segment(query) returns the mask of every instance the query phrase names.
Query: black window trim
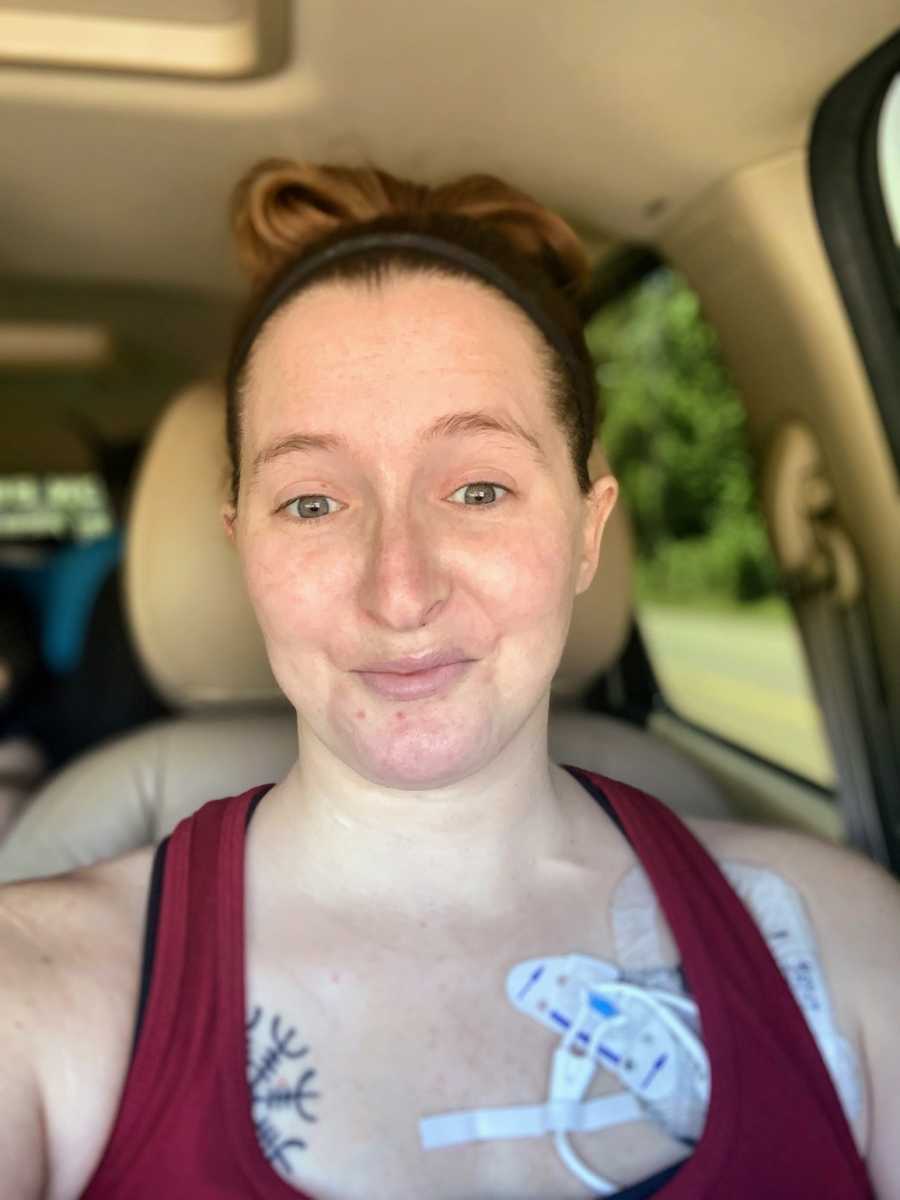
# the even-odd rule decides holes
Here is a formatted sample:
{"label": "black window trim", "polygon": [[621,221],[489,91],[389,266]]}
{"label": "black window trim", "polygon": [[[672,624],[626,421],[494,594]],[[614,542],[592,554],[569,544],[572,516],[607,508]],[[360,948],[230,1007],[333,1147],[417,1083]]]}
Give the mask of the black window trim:
{"label": "black window trim", "polygon": [[895,34],[870,53],[835,84],[821,100],[813,122],[809,153],[809,176],[816,216],[825,246],[864,363],[895,462],[900,470],[900,289],[900,253],[894,243],[884,203],[877,161],[877,130],[885,96],[900,70],[900,33]]}

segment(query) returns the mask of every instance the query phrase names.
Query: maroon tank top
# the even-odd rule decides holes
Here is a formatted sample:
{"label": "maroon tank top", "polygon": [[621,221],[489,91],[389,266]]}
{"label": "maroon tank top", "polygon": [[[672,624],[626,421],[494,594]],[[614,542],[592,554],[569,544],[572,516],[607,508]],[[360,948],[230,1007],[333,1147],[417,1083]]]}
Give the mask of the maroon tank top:
{"label": "maroon tank top", "polygon": [[[690,1158],[608,1200],[791,1200],[812,1196],[838,1200],[872,1200],[871,1185],[834,1087],[805,1020],[753,920],[708,853],[673,812],[651,796],[595,774],[568,768],[603,807],[627,839],[648,875],[679,948],[685,976],[698,1007],[711,1068],[711,1098],[705,1129]],[[265,1159],[253,1127],[246,1073],[244,966],[244,846],[248,812],[269,785],[207,804],[177,826],[168,843],[153,967],[144,1017],[111,1137],[83,1200],[316,1200],[283,1180]]]}

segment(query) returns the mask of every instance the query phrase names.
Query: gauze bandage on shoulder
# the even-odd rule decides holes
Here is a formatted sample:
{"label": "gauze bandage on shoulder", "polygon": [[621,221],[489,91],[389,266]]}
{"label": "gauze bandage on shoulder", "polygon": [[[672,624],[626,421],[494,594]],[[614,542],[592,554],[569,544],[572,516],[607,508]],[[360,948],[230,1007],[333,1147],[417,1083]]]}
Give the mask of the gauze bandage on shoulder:
{"label": "gauze bandage on shoulder", "polygon": [[[548,1100],[542,1104],[471,1110],[426,1117],[419,1122],[422,1148],[433,1149],[474,1141],[552,1135],[556,1149],[567,1168],[591,1188],[607,1196],[620,1187],[589,1169],[574,1153],[566,1134],[598,1130],[631,1121],[653,1120],[688,1146],[695,1143],[705,1124],[710,1092],[710,1072],[695,1002],[687,996],[672,937],[660,919],[656,897],[642,867],[633,868],[615,891],[611,913],[618,965],[577,953],[526,960],[512,967],[506,978],[507,999],[518,1011],[543,1025],[560,1039],[551,1057]],[[813,1031],[849,1116],[858,1114],[861,1098],[858,1068],[852,1049],[835,1027],[810,924],[798,893],[773,872],[736,863],[722,863],[728,879],[752,912]],[[625,1089],[584,1102],[583,1098],[599,1066],[616,1077]]]}

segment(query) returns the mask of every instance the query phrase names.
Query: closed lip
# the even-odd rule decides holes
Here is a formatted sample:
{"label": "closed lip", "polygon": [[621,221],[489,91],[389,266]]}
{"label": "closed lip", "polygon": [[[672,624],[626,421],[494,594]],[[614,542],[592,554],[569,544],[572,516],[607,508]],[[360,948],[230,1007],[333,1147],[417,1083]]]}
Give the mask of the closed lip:
{"label": "closed lip", "polygon": [[470,657],[457,648],[442,649],[420,655],[380,661],[366,664],[355,669],[360,673],[388,673],[402,675],[412,674],[460,662],[471,661]]}

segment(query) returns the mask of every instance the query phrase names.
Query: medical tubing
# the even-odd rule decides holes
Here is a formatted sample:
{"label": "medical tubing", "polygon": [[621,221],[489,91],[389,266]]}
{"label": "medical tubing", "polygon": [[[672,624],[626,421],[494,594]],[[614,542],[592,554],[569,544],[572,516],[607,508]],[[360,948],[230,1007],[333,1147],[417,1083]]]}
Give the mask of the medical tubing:
{"label": "medical tubing", "polygon": [[[559,1099],[561,1093],[568,1099],[581,1100],[596,1070],[595,1049],[603,1030],[603,1022],[598,1022],[592,1032],[587,1049],[578,1056],[572,1053],[572,1046],[577,1047],[582,1024],[590,1009],[590,992],[584,988],[580,1010],[554,1055],[551,1076],[550,1099]],[[594,985],[592,991],[633,995],[650,1005],[655,1014],[670,1030],[698,1067],[706,1081],[705,1090],[708,1096],[708,1060],[705,1049],[697,1037],[667,1009],[667,1003],[686,1011],[697,1012],[697,1007],[692,1001],[673,996],[659,989],[646,989],[619,981],[607,984]],[[621,1187],[593,1172],[575,1153],[564,1131],[556,1131],[554,1135],[554,1146],[564,1165],[589,1187],[604,1195],[611,1195]]]}
{"label": "medical tubing", "polygon": [[[633,984],[616,981],[615,983],[595,985],[595,991],[618,991],[636,996],[648,1003],[656,1014],[670,1030],[704,1075],[708,1075],[708,1057],[702,1043],[696,1035],[668,1010],[669,1004],[688,1010],[688,1005],[695,1015],[698,1011],[696,1004],[692,1001],[674,997],[669,993],[659,989],[645,989]],[[705,1091],[708,1099],[708,1079]]]}
{"label": "medical tubing", "polygon": [[[553,1055],[550,1086],[550,1101],[560,1099],[581,1100],[596,1071],[595,1042],[601,1026],[597,1025],[591,1036],[587,1050],[577,1057],[571,1049],[578,1046],[578,1036],[584,1019],[590,1012],[590,995],[585,988],[582,994],[581,1006],[576,1017]],[[605,1195],[610,1195],[620,1190],[618,1185],[596,1174],[580,1160],[569,1143],[564,1131],[556,1131],[553,1138],[556,1151],[566,1167],[589,1187]]]}
{"label": "medical tubing", "polygon": [[591,1189],[603,1195],[611,1195],[621,1190],[619,1186],[592,1172],[577,1156],[568,1141],[567,1135],[563,1132],[556,1132],[554,1136],[554,1145],[559,1156],[566,1167]]}

